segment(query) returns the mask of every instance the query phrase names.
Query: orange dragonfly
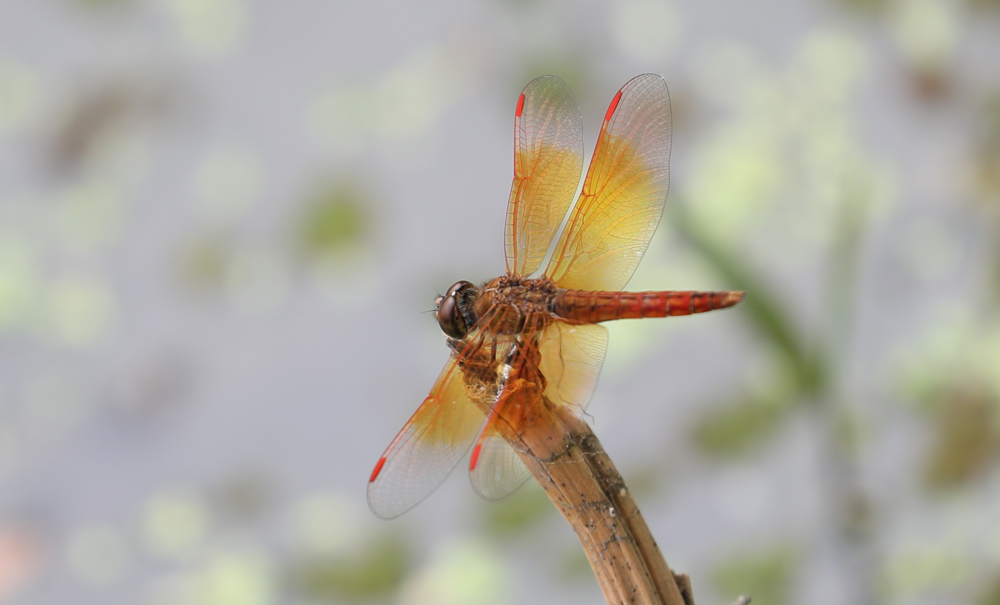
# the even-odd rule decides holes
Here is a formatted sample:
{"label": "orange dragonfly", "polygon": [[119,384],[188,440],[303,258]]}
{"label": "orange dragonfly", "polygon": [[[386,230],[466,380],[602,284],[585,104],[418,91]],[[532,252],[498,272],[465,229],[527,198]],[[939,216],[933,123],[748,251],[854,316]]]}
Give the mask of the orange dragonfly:
{"label": "orange dragonfly", "polygon": [[[606,350],[608,331],[599,322],[617,319],[685,315],[729,307],[742,300],[743,292],[623,292],[660,221],[668,189],[671,133],[669,93],[662,77],[647,73],[631,80],[615,95],[605,115],[591,163],[576,205],[572,205],[583,167],[582,115],[570,90],[560,78],[548,76],[535,79],[524,88],[516,104],[514,178],[508,205],[505,234],[506,274],[479,286],[460,280],[436,300],[436,316],[452,354],[427,397],[378,460],[368,482],[367,497],[372,513],[383,518],[397,517],[430,495],[472,447],[468,471],[475,491],[486,499],[501,499],[522,484],[531,474],[506,437],[516,435],[530,405],[566,406],[581,414],[595,388]],[[554,247],[545,269],[536,277],[529,277],[540,268],[554,239]]]}

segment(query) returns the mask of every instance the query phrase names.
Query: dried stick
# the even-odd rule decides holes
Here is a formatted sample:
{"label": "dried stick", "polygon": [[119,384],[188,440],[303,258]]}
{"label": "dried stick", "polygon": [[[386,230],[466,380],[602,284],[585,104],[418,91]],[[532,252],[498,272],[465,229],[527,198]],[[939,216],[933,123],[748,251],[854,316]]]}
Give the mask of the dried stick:
{"label": "dried stick", "polygon": [[518,434],[507,436],[543,489],[575,531],[583,547],[608,604],[693,605],[690,583],[686,575],[675,575],[671,572],[624,482],[588,425],[565,408],[553,405],[543,396],[543,403],[526,414],[530,419]]}

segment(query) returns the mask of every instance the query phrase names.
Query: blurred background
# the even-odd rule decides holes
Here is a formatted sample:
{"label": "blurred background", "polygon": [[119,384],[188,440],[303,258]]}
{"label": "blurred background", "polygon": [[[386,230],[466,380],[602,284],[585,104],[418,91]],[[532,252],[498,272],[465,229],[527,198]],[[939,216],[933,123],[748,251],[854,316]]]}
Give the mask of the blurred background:
{"label": "blurred background", "polygon": [[726,313],[613,325],[608,360],[588,418],[627,481],[672,568],[691,575],[698,605],[731,603],[741,592],[764,604],[1000,603],[1000,4],[991,0],[770,0],[752,3],[668,0],[342,3],[316,0],[0,0],[0,603],[191,605],[374,603],[468,605],[603,603],[577,538],[531,482],[500,504],[477,500],[460,468],[430,499],[396,521],[378,521],[365,508],[365,484],[375,460],[429,390],[448,353],[431,311],[435,296],[459,279],[483,281],[503,272],[503,221],[512,172],[512,120],[517,93],[534,76],[556,73],[569,83],[582,106],[588,150],[614,91],[639,72],[660,72],[670,85],[674,111],[672,182],[667,213],[629,289],[745,289],[747,301]]}

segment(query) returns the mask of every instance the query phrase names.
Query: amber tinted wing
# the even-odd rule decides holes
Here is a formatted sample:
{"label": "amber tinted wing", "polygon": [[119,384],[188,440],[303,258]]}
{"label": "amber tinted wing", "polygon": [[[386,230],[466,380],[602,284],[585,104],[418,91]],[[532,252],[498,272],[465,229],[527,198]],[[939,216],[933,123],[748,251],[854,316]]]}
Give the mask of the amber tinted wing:
{"label": "amber tinted wing", "polygon": [[[573,325],[557,322],[549,326],[536,342],[540,356],[537,369],[526,366],[532,363],[530,355],[518,355],[511,363],[511,372],[506,385],[516,384],[519,378],[541,375],[546,378],[545,397],[555,404],[570,406],[577,415],[584,410],[596,385],[607,347],[608,333],[605,327],[597,324]],[[499,406],[488,419],[470,455],[470,480],[476,492],[486,499],[494,500],[506,497],[530,477],[530,473],[514,449],[501,435],[498,426],[505,421],[497,416],[503,409]]]}
{"label": "amber tinted wing", "polygon": [[396,517],[416,505],[433,492],[444,480],[473,443],[484,421],[484,413],[469,400],[464,387],[462,373],[458,366],[456,356],[451,356],[428,396],[393,440],[378,461],[369,481],[367,492],[368,504],[374,514],[385,519]]}
{"label": "amber tinted wing", "polygon": [[668,167],[671,135],[669,94],[664,80],[656,74],[646,74],[629,81],[614,98],[605,117],[580,197],[572,211],[545,273],[564,289],[621,290],[629,280],[646,249],[661,216],[669,181]]}
{"label": "amber tinted wing", "polygon": [[394,439],[377,462],[369,480],[368,501],[370,509],[379,517],[392,518],[410,509],[432,493],[447,476],[473,443],[484,422],[485,414],[503,388],[508,375],[503,369],[504,363],[511,355],[514,336],[498,334],[500,324],[510,323],[511,308],[495,307],[484,315],[463,340],[455,345],[453,352],[428,396]]}
{"label": "amber tinted wing", "polygon": [[565,82],[553,75],[535,79],[527,85],[520,95],[515,112],[515,133],[514,178],[508,205],[505,239],[507,271],[516,275],[526,275],[536,271],[544,257],[557,229],[563,220],[579,185],[583,163],[582,119],[578,105]]}

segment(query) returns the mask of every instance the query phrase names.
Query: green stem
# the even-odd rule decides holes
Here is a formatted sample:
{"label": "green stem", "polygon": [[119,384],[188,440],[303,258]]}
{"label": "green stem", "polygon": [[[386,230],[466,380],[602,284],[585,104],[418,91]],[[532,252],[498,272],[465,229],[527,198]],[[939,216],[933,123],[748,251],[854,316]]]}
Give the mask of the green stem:
{"label": "green stem", "polygon": [[671,206],[671,217],[676,227],[687,241],[707,260],[730,288],[747,292],[747,296],[741,307],[757,328],[786,358],[795,372],[798,386],[804,394],[815,397],[824,390],[826,381],[824,360],[820,354],[811,351],[789,319],[790,315],[781,305],[770,287],[743,261],[698,228],[682,204],[675,201]]}

